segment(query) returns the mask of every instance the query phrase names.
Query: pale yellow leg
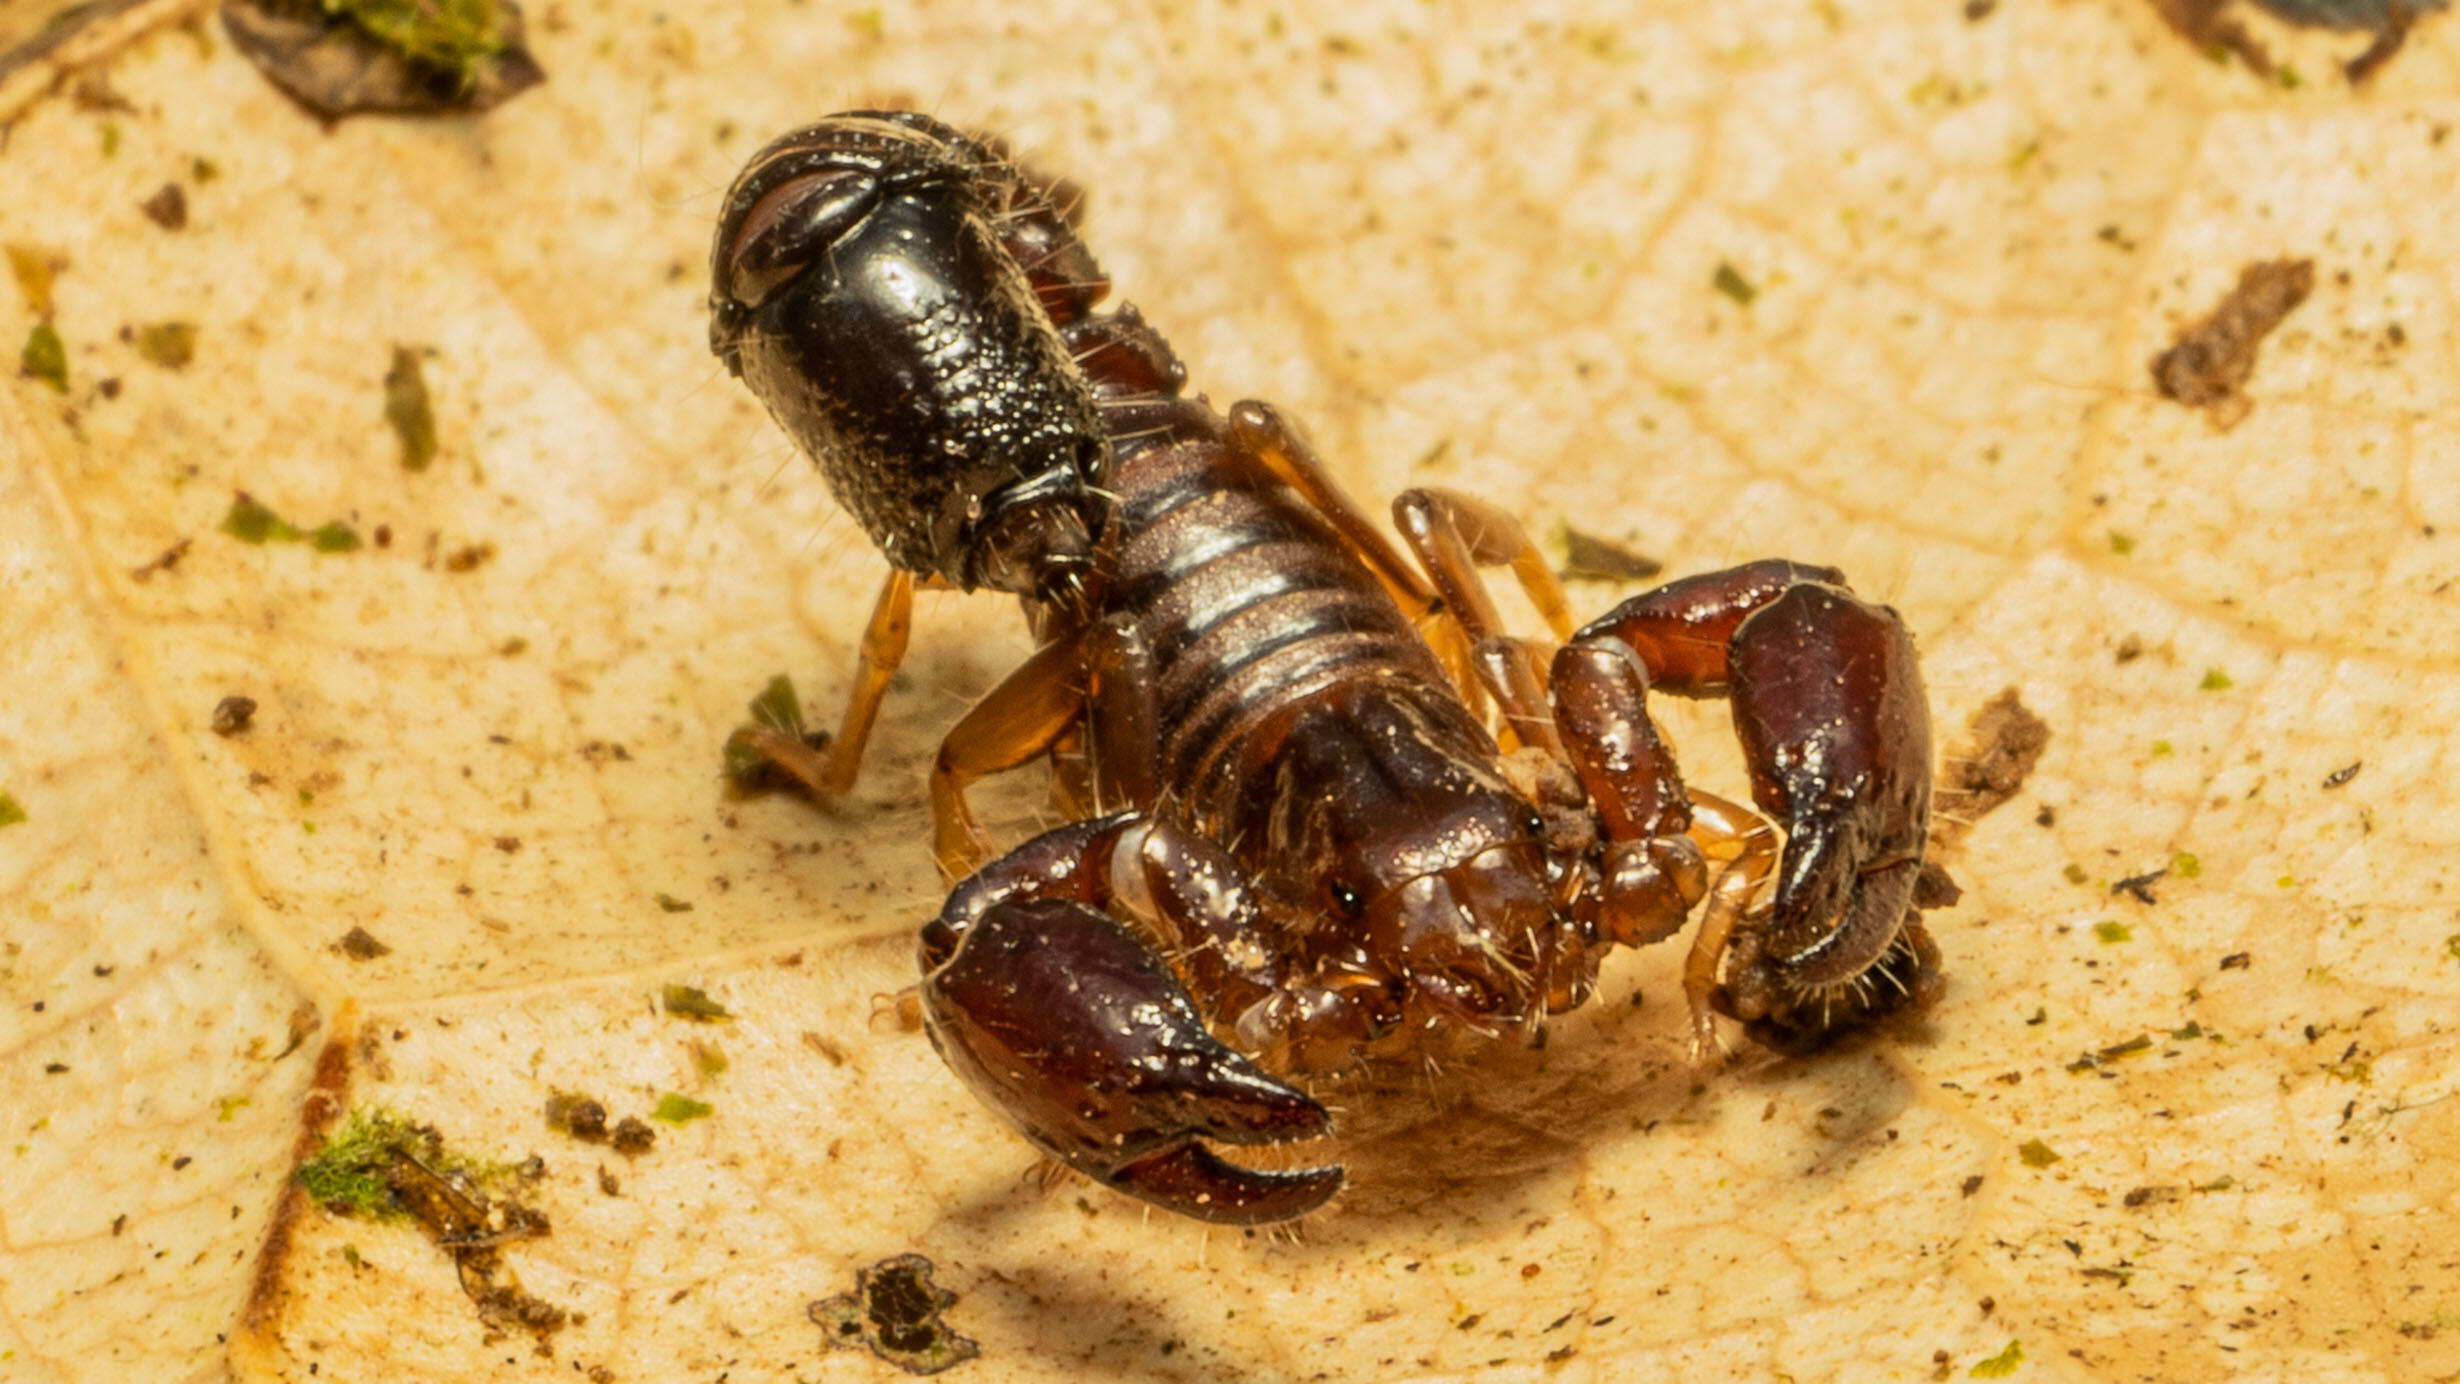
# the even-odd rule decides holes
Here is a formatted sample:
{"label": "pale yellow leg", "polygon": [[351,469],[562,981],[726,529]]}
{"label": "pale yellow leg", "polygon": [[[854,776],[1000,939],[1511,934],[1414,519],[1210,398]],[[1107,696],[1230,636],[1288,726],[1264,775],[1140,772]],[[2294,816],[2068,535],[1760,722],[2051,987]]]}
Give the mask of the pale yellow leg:
{"label": "pale yellow leg", "polygon": [[1083,651],[1079,639],[1044,647],[976,704],[945,738],[930,778],[936,852],[944,877],[951,884],[981,868],[996,852],[996,846],[966,802],[965,785],[973,780],[1021,766],[1050,752],[1083,718],[1085,706]]}
{"label": "pale yellow leg", "polygon": [[1718,969],[1738,923],[1747,916],[1775,868],[1781,843],[1776,827],[1748,806],[1695,790],[1690,793],[1694,816],[1689,834],[1710,861],[1720,864],[1695,940],[1685,962],[1684,989],[1692,1027],[1692,1059],[1703,1063],[1721,1051],[1711,1003],[1719,985]]}
{"label": "pale yellow leg", "polygon": [[1545,676],[1554,645],[1507,635],[1479,569],[1509,566],[1558,641],[1573,632],[1568,598],[1541,551],[1518,520],[1500,508],[1475,497],[1438,488],[1416,488],[1397,496],[1392,510],[1396,527],[1432,580],[1447,613],[1463,633],[1477,687],[1462,686],[1463,695],[1492,697],[1515,741],[1561,758],[1563,749],[1551,715]]}
{"label": "pale yellow leg", "polygon": [[890,682],[907,651],[911,628],[913,577],[902,569],[892,569],[880,592],[860,645],[859,668],[838,733],[829,746],[816,788],[828,796],[841,796],[851,790],[858,778],[861,760]]}

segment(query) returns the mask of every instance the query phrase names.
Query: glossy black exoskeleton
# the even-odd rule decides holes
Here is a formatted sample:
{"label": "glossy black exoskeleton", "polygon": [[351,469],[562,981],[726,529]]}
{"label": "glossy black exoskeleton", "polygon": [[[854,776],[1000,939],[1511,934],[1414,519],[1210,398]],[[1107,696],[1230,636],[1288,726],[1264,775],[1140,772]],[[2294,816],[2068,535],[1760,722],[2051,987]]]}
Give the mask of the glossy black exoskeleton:
{"label": "glossy black exoskeleton", "polygon": [[1059,323],[1100,295],[1100,274],[1041,189],[1000,151],[916,112],[857,111],[787,134],[757,153],[726,195],[713,254],[711,344],[718,357],[762,399],[788,434],[821,465],[834,492],[896,568],[968,589],[983,587],[1029,595],[1058,591],[1083,569],[1106,508],[1099,494],[1107,457],[1092,390],[1073,362]]}

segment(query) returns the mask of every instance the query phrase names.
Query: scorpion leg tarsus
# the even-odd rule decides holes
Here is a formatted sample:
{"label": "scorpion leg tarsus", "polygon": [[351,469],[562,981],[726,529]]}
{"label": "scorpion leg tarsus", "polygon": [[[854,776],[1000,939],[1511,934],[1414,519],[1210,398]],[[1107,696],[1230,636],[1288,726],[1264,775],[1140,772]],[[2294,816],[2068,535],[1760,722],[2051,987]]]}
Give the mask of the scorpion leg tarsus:
{"label": "scorpion leg tarsus", "polygon": [[1096,1181],[1181,1214],[1223,1224],[1257,1224],[1292,1219],[1320,1207],[1343,1183],[1338,1166],[1271,1172],[1220,1160],[1197,1140],[1260,1146],[1327,1134],[1331,1117],[1321,1105],[1212,1037],[1182,984],[1147,944],[1099,910],[1073,900],[1029,897],[994,904],[950,944],[945,929],[926,929],[923,998],[926,1028],[945,1059],[976,1093],[1046,1152]]}
{"label": "scorpion leg tarsus", "polygon": [[1783,821],[1788,832],[1764,947],[1766,961],[1791,988],[1809,990],[1852,982],[1889,954],[1911,910],[1928,824],[1932,756],[1927,705],[1910,636],[1894,613],[1826,582],[1794,585],[1750,615],[1736,632],[1731,650],[1732,704],[1760,806]]}

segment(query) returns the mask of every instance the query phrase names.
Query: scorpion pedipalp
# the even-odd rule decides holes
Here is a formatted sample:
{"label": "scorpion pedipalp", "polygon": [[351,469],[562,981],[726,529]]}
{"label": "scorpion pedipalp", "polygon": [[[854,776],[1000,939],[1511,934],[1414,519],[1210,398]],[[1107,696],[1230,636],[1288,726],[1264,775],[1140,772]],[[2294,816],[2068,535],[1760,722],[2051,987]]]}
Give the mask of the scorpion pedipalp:
{"label": "scorpion pedipalp", "polygon": [[[1729,699],[1759,809],[1785,828],[1785,842],[1765,913],[1740,896],[1729,907],[1732,938],[1720,1007],[1756,1027],[1809,1036],[1866,1021],[1889,1004],[1836,1005],[1835,994],[1880,973],[1911,975],[1898,1007],[1920,1008],[1935,997],[1936,952],[1911,938],[1913,894],[1928,829],[1931,749],[1928,709],[1911,638],[1896,612],[1853,595],[1838,570],[1767,559],[1671,582],[1634,597],[1579,631],[1556,662],[1556,686],[1576,720],[1603,728],[1637,720],[1628,686],[1582,672],[1581,655],[1612,671],[1603,649],[1628,648],[1651,692]],[[1590,728],[1574,737],[1576,763],[1611,743]],[[1695,1014],[1705,1015],[1708,996],[1695,993]],[[1712,983],[1706,971],[1691,980],[1695,989]]]}
{"label": "scorpion pedipalp", "polygon": [[1927,704],[1910,636],[1893,613],[1826,582],[1795,585],[1748,617],[1733,639],[1731,690],[1738,732],[1752,770],[1755,801],[1786,824],[1787,834],[1767,936],[1766,959],[1792,989],[1809,990],[1853,980],[1888,953],[1910,911],[1927,829],[1931,780]]}
{"label": "scorpion pedipalp", "polygon": [[1340,1167],[1261,1171],[1222,1160],[1197,1141],[1261,1146],[1328,1134],[1331,1121],[1325,1107],[1212,1037],[1184,987],[1149,945],[1100,911],[1070,898],[1010,898],[988,906],[950,945],[944,928],[926,932],[923,1005],[927,1030],[946,1061],[974,1091],[1043,1150],[1088,1177],[1181,1214],[1223,1224],[1257,1224],[1291,1219],[1316,1209],[1343,1184]]}

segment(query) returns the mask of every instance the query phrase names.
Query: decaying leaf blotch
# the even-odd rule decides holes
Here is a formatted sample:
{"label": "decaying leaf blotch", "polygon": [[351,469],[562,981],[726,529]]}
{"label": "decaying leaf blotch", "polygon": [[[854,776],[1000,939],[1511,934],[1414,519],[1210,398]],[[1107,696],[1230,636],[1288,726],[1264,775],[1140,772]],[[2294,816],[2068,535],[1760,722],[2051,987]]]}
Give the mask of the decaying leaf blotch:
{"label": "decaying leaf blotch", "polygon": [[512,0],[227,0],[222,19],[236,46],[280,89],[318,117],[331,121],[359,113],[436,114],[486,110],[543,81],[545,74],[525,46],[522,15]]}
{"label": "decaying leaf blotch", "polygon": [[424,471],[434,461],[438,440],[431,399],[425,383],[420,357],[415,349],[396,345],[385,379],[385,418],[399,439],[401,467],[412,472]]}
{"label": "decaying leaf blotch", "polygon": [[711,1116],[715,1111],[714,1105],[676,1092],[668,1092],[663,1094],[651,1113],[650,1118],[678,1126]]}
{"label": "decaying leaf blotch", "polygon": [[731,733],[723,746],[722,771],[730,787],[738,794],[749,795],[798,788],[815,797],[829,796],[825,786],[827,733],[806,731],[799,698],[789,677],[780,672],[748,703],[751,720]]}
{"label": "decaying leaf blotch", "polygon": [[857,1271],[855,1292],[812,1302],[807,1310],[831,1347],[862,1348],[910,1373],[923,1375],[941,1372],[979,1355],[979,1344],[951,1329],[940,1316],[958,1300],[955,1293],[932,1284],[933,1262],[919,1254],[904,1254]]}
{"label": "decaying leaf blotch", "polygon": [[21,376],[40,381],[62,394],[68,390],[68,366],[66,346],[53,321],[56,305],[54,292],[57,275],[68,266],[64,257],[37,246],[13,243],[5,247],[11,270],[28,309],[36,318],[21,347],[19,361]]}
{"label": "decaying leaf blotch", "polygon": [[140,204],[140,208],[149,220],[164,230],[175,232],[184,230],[188,223],[189,211],[185,191],[176,181],[165,183],[158,191]]}
{"label": "decaying leaf blotch", "polygon": [[366,961],[379,959],[392,953],[393,948],[379,940],[362,926],[354,926],[335,944],[335,948],[348,958],[357,961]]}
{"label": "decaying leaf blotch", "polygon": [[67,366],[65,344],[54,327],[48,322],[39,322],[30,329],[20,355],[20,373],[26,377],[43,381],[56,391],[65,393],[67,388]]}
{"label": "decaying leaf blotch", "polygon": [[67,266],[64,257],[37,245],[12,243],[5,247],[12,274],[29,312],[44,322],[50,321],[55,311],[55,287],[57,276]]}
{"label": "decaying leaf blotch", "polygon": [[2225,431],[2242,421],[2252,407],[2242,389],[2252,374],[2262,340],[2313,291],[2313,259],[2281,259],[2253,263],[2242,269],[2236,286],[2208,315],[2182,332],[2173,344],[2150,362],[2154,381],[2162,396],[2204,410],[2216,428]]}
{"label": "decaying leaf blotch", "polygon": [[304,1190],[331,1213],[414,1220],[455,1262],[460,1282],[492,1339],[517,1330],[532,1335],[542,1356],[551,1353],[550,1338],[570,1321],[566,1310],[526,1292],[501,1252],[504,1245],[552,1233],[546,1217],[508,1194],[490,1194],[524,1172],[516,1166],[471,1159],[448,1151],[436,1129],[381,1110],[359,1110],[325,1140],[317,1153],[302,1162],[293,1177]]}
{"label": "decaying leaf blotch", "polygon": [[2014,797],[2044,754],[2051,735],[2047,723],[2024,706],[2018,688],[2007,687],[1976,711],[1969,722],[1966,741],[1946,757],[1934,794],[1934,814],[1953,826],[1957,834]]}
{"label": "decaying leaf blotch", "polygon": [[700,1023],[713,1023],[733,1019],[733,1015],[723,1004],[698,987],[680,983],[667,983],[661,987],[661,1007],[666,1014]]}
{"label": "decaying leaf blotch", "polygon": [[257,546],[278,542],[304,542],[319,553],[336,554],[355,552],[364,545],[353,527],[337,519],[311,529],[301,529],[244,490],[238,491],[218,530],[244,543]]}
{"label": "decaying leaf blotch", "polygon": [[139,325],[123,329],[123,338],[132,344],[140,357],[159,368],[176,371],[185,368],[194,358],[199,329],[196,324],[172,321]]}

